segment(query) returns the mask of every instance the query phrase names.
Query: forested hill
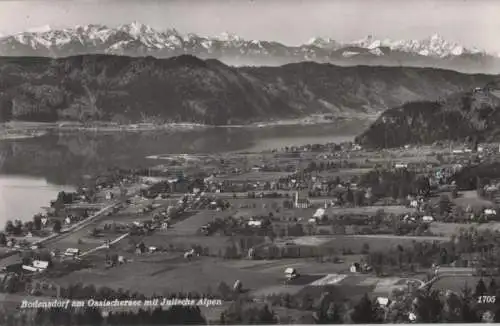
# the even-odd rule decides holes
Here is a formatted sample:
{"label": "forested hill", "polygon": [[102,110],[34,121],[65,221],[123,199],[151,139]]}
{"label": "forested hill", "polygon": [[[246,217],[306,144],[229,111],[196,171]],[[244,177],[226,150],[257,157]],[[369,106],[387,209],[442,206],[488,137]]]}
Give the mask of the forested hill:
{"label": "forested hill", "polygon": [[487,141],[500,139],[500,83],[498,81],[489,83],[480,89],[457,93],[442,101],[415,101],[386,111],[361,135],[355,139],[358,143],[371,148],[399,147],[408,144],[427,144],[442,140],[451,140],[464,141],[468,140]]}
{"label": "forested hill", "polygon": [[329,113],[333,115],[350,115],[360,113],[376,113],[409,101],[436,100],[450,94],[483,85],[495,77],[487,75],[469,75],[450,71],[426,68],[384,67],[341,67],[328,64],[305,62],[276,67],[230,67],[214,59],[203,60],[187,55],[166,59],[156,59],[151,57],[137,58],[102,55],[86,55],[58,59],[29,57],[15,58],[0,58],[0,120],[61,121],[112,121],[120,123],[155,122],[194,122],[210,124],[234,124],[304,116],[314,113]]}

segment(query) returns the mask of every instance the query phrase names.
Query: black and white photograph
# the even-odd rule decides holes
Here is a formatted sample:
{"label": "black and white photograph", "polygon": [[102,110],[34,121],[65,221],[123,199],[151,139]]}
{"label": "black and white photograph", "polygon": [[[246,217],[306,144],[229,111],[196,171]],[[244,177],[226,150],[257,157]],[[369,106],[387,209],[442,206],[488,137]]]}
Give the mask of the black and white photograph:
{"label": "black and white photograph", "polygon": [[500,323],[500,0],[0,0],[0,326],[150,325]]}

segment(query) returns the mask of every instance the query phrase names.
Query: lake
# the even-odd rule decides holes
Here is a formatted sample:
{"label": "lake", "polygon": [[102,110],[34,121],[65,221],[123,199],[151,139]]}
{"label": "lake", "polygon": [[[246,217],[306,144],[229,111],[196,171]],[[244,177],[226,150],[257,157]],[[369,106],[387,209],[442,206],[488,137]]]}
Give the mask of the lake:
{"label": "lake", "polygon": [[160,162],[145,158],[151,155],[188,153],[212,153],[242,151],[259,151],[311,143],[341,142],[352,139],[366,127],[367,121],[344,121],[330,124],[257,127],[212,128],[184,131],[124,132],[112,132],[108,133],[94,132],[52,133],[36,138],[0,141],[0,228],[5,224],[6,219],[30,220],[33,214],[39,211],[41,206],[48,206],[49,202],[54,199],[60,190],[67,190],[69,185],[75,185],[83,175],[98,173],[112,167],[130,168],[158,164]]}
{"label": "lake", "polygon": [[75,187],[67,186],[53,185],[47,182],[45,179],[26,176],[18,176],[0,175],[0,229],[4,227],[6,221],[11,220],[20,219],[24,221],[30,220],[33,215],[42,212],[42,207],[48,206],[50,201],[56,198],[58,192],[62,190],[69,191],[73,191]]}

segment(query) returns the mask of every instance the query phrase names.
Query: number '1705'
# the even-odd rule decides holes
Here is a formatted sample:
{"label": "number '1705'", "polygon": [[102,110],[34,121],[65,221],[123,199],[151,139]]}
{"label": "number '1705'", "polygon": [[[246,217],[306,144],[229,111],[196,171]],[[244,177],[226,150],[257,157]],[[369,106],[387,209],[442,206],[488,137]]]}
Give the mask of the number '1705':
{"label": "number '1705'", "polygon": [[496,301],[496,297],[494,296],[478,296],[477,299],[477,303],[495,303]]}

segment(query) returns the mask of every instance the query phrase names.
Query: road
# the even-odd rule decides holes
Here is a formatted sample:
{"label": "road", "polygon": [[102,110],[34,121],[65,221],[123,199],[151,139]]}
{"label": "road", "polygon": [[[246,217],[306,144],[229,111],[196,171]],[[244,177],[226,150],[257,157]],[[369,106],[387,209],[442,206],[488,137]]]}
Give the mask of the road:
{"label": "road", "polygon": [[389,239],[405,239],[421,241],[449,241],[450,239],[449,237],[433,236],[405,236],[407,235],[402,236],[387,234],[376,234],[372,235],[350,235],[351,237],[364,238],[368,238]]}
{"label": "road", "polygon": [[68,236],[72,233],[76,232],[88,226],[100,218],[104,217],[107,213],[112,212],[112,210],[120,205],[125,202],[125,199],[120,201],[116,201],[113,203],[105,207],[93,215],[80,222],[79,222],[64,230],[64,232],[58,234],[54,234],[48,237],[41,240],[35,242],[34,244],[46,245],[47,244],[59,240]]}
{"label": "road", "polygon": [[446,278],[452,278],[458,276],[473,276],[474,274],[474,268],[463,268],[445,267],[441,267],[435,277],[434,277],[430,280],[422,284],[419,288],[419,289],[423,289],[428,286],[431,286],[436,282],[441,279]]}
{"label": "road", "polygon": [[[95,252],[99,250],[108,248],[108,246],[106,245],[101,245],[85,252],[78,256],[80,257],[80,258]],[[113,244],[117,243],[123,239],[129,236],[129,235],[130,234],[126,233],[113,240],[109,243],[109,245],[113,245]]]}

